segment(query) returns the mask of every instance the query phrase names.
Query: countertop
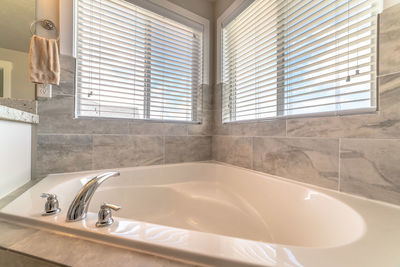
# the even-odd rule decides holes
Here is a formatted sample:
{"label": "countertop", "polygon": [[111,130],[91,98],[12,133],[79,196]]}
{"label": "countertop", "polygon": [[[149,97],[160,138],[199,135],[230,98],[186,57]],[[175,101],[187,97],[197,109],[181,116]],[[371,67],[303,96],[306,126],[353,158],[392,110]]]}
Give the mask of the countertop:
{"label": "countertop", "polygon": [[4,120],[11,121],[26,123],[34,124],[38,124],[39,122],[39,117],[37,114],[33,114],[28,112],[13,108],[1,105],[0,106],[0,120]]}

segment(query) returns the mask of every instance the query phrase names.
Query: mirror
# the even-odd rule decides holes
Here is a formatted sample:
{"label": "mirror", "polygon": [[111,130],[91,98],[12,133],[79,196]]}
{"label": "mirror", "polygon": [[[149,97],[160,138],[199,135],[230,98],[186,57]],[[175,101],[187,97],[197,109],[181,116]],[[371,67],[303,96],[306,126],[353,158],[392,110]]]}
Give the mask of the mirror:
{"label": "mirror", "polygon": [[11,98],[29,100],[35,100],[35,87],[29,80],[29,50],[31,34],[29,29],[30,25],[35,19],[36,0],[1,0],[0,3],[0,98]]}

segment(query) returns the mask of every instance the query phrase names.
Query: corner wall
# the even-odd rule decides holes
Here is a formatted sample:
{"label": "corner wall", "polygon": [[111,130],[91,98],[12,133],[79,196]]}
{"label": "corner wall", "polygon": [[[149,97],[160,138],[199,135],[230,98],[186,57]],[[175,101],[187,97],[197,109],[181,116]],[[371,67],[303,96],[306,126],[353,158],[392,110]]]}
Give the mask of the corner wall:
{"label": "corner wall", "polygon": [[216,86],[214,91],[214,122],[212,144],[213,159],[219,161],[332,189],[398,204],[400,204],[400,69],[400,20],[398,16],[400,12],[400,3],[383,11],[381,16],[379,42],[379,111],[375,114],[354,115],[348,116],[293,119],[264,121],[265,122],[221,124],[221,99],[222,83]]}
{"label": "corner wall", "polygon": [[203,124],[167,123],[154,123],[147,121],[135,121],[119,119],[102,119],[74,118],[74,93],[75,59],[68,56],[61,56],[61,80],[59,86],[53,86],[53,99],[38,99],[38,113],[41,122],[36,126],[37,138],[33,178],[39,178],[51,173],[56,173],[147,165],[207,160],[211,159],[211,96],[208,86],[203,85]]}

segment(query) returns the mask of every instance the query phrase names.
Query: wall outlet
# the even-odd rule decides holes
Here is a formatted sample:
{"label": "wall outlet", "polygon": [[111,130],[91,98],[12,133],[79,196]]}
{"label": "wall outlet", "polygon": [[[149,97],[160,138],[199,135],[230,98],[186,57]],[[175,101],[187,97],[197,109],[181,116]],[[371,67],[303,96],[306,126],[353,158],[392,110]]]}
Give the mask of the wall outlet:
{"label": "wall outlet", "polygon": [[37,95],[37,97],[50,98],[52,97],[52,85],[50,84],[38,84],[36,85],[37,91],[36,89]]}

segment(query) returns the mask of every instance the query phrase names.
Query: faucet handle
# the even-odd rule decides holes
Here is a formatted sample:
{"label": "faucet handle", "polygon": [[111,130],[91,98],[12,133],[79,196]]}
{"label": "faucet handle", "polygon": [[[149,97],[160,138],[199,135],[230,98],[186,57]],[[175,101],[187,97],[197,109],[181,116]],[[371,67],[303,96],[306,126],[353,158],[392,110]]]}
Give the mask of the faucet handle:
{"label": "faucet handle", "polygon": [[98,220],[96,223],[96,227],[102,227],[111,225],[114,221],[112,217],[111,209],[117,211],[121,209],[121,207],[116,205],[107,203],[103,203],[103,205],[101,205],[100,210],[98,213]]}
{"label": "faucet handle", "polygon": [[58,213],[62,210],[59,207],[59,202],[56,195],[55,194],[47,193],[42,193],[40,196],[40,197],[45,198],[47,198],[47,200],[45,204],[44,213],[43,211],[42,216],[44,216],[53,215]]}
{"label": "faucet handle", "polygon": [[56,200],[57,196],[55,194],[49,193],[43,193],[39,196],[43,198],[47,198],[54,199],[55,198]]}
{"label": "faucet handle", "polygon": [[120,206],[108,203],[103,203],[103,206],[102,204],[101,209],[110,208],[114,210],[115,211],[117,211],[121,209],[122,207]]}

